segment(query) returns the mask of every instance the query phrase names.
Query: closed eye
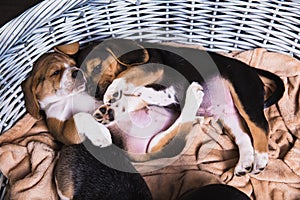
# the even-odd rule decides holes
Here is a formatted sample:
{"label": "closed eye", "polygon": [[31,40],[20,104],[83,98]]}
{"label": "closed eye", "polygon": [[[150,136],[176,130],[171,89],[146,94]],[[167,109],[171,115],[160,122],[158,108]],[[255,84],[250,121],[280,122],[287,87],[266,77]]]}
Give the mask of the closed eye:
{"label": "closed eye", "polygon": [[52,73],[50,77],[56,76],[60,74],[61,72],[61,70],[56,70],[56,71]]}
{"label": "closed eye", "polygon": [[99,73],[101,72],[102,66],[100,63],[99,65],[95,66],[95,69],[94,67],[93,72],[98,74]]}

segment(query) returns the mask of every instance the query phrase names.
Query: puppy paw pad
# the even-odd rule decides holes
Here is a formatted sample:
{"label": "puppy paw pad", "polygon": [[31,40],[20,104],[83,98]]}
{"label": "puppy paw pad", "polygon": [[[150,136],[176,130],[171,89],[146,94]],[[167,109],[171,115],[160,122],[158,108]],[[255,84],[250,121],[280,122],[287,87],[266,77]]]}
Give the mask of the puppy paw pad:
{"label": "puppy paw pad", "polygon": [[114,121],[115,117],[114,114],[114,110],[107,105],[103,105],[101,106],[94,112],[93,116],[96,120],[97,121],[100,123],[106,125],[104,124],[108,124],[113,121]]}

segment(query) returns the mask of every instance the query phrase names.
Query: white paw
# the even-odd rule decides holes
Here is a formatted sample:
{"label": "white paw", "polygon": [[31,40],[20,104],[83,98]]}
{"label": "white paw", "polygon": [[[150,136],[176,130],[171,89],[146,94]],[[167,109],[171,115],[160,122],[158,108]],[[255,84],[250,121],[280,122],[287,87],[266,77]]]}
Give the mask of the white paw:
{"label": "white paw", "polygon": [[194,82],[188,87],[186,97],[186,101],[189,103],[191,103],[198,108],[202,102],[204,94],[203,89],[203,87],[199,84],[196,82]]}
{"label": "white paw", "polygon": [[166,106],[170,105],[174,103],[178,103],[177,99],[176,98],[176,92],[173,86],[169,87],[164,90],[159,94],[159,98],[161,98],[161,102],[158,102],[158,105],[161,106]]}
{"label": "white paw", "polygon": [[105,93],[103,99],[104,104],[109,104],[114,103],[120,99],[121,99],[122,96],[124,91],[128,90],[126,81],[122,78],[117,78],[119,79],[116,79],[110,84]]}
{"label": "white paw", "polygon": [[111,135],[109,131],[104,125],[99,123],[95,120],[91,114],[85,113],[78,113],[73,116],[76,127],[78,132],[81,136],[81,137],[85,137],[89,139],[95,146],[104,147],[111,145],[112,143]]}
{"label": "white paw", "polygon": [[258,174],[263,171],[266,167],[268,163],[268,153],[264,152],[264,153],[255,152],[254,159],[253,169],[251,173],[254,174]]}
{"label": "white paw", "polygon": [[246,175],[247,173],[251,172],[254,160],[254,155],[252,150],[251,150],[244,152],[240,153],[239,161],[237,165],[236,166],[234,171],[235,175],[240,176]]}
{"label": "white paw", "polygon": [[[202,103],[203,97],[204,96],[203,87],[199,84],[195,82],[193,82],[188,88],[186,93],[186,97],[184,106],[182,112],[183,120],[186,121],[185,119],[186,117],[189,118],[188,116],[192,116],[193,117],[192,121],[194,119],[199,108],[201,103]],[[190,119],[186,119],[189,120],[190,122]]]}
{"label": "white paw", "polygon": [[139,97],[149,105],[166,106],[170,105],[174,103],[178,103],[178,102],[176,98],[176,94],[175,90],[173,86],[167,88],[166,89],[157,91],[152,88],[144,87],[140,87],[137,91]]}
{"label": "white paw", "polygon": [[104,147],[108,146],[112,144],[112,141],[111,136],[109,131],[103,124],[97,123],[98,127],[94,126],[94,133],[92,130],[87,132],[86,135],[86,136],[95,146]]}
{"label": "white paw", "polygon": [[235,175],[240,176],[242,176],[246,174],[246,173],[250,173],[255,175],[258,174],[263,171],[266,167],[268,163],[268,153],[260,153],[256,152],[254,153],[250,151],[249,152],[240,156],[240,159],[236,167],[235,168]]}

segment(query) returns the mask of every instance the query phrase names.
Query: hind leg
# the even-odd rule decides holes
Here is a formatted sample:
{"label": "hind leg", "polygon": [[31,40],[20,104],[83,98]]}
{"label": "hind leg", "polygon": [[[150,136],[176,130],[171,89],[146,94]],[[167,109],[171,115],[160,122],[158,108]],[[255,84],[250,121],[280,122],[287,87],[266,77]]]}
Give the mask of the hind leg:
{"label": "hind leg", "polygon": [[188,88],[186,93],[186,97],[184,106],[180,115],[173,125],[153,138],[148,147],[147,153],[154,152],[156,152],[160,150],[166,145],[180,132],[184,132],[188,133],[192,127],[192,123],[196,118],[196,114],[202,102],[203,98],[204,95],[202,86],[195,82],[193,82]]}
{"label": "hind leg", "polygon": [[251,119],[246,117],[246,119],[244,118],[247,124],[252,136],[254,151],[254,159],[253,168],[251,172],[253,174],[257,174],[264,170],[268,163],[268,124],[263,113],[262,113],[260,117],[260,124],[254,123]]}
{"label": "hind leg", "polygon": [[241,123],[239,114],[236,112],[230,112],[232,113],[225,115],[227,116],[222,119],[221,120],[225,127],[232,133],[235,138],[235,142],[238,147],[239,153],[239,159],[234,171],[235,175],[240,176],[244,175],[252,170],[252,168],[254,160],[254,150],[251,141],[251,139],[245,130]]}
{"label": "hind leg", "polygon": [[266,133],[264,129],[260,128],[256,125],[250,126],[253,122],[248,119],[248,122],[246,119],[245,121],[251,133],[252,139],[252,143],[250,136],[246,133],[248,132],[243,125],[240,118],[239,113],[235,112],[237,113],[232,113],[227,115],[222,120],[225,126],[231,131],[235,138],[235,143],[237,144],[239,151],[239,160],[236,166],[234,171],[237,176],[245,175],[246,173],[250,172],[253,174],[257,174],[264,170],[268,162],[268,156],[267,149],[268,145]]}
{"label": "hind leg", "polygon": [[[251,173],[256,174],[260,173],[267,166],[268,160],[268,123],[265,117],[264,112],[264,102],[263,89],[257,85],[258,88],[250,90],[246,88],[240,88],[237,93],[233,87],[230,88],[233,101],[237,110],[238,110],[239,114],[243,119],[251,135],[252,139],[253,149],[254,147],[253,153],[253,163]],[[243,169],[242,173],[236,173],[242,175],[243,175],[244,171]],[[249,161],[252,160],[252,157],[249,156]],[[241,156],[243,155],[240,155],[240,159],[244,159]]]}

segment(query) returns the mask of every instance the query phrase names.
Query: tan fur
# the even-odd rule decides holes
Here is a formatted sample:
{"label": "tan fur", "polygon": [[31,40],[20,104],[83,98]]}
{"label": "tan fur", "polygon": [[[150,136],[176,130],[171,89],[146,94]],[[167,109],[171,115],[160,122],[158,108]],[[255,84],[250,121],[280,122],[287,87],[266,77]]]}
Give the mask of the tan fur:
{"label": "tan fur", "polygon": [[93,82],[96,83],[97,83],[105,88],[116,78],[120,70],[120,66],[116,60],[111,56],[110,55],[107,59],[102,62],[102,68],[101,73],[98,74],[100,75],[94,74],[93,77]]}
{"label": "tan fur", "polygon": [[88,77],[91,77],[94,69],[96,66],[100,66],[100,65],[102,61],[100,58],[95,58],[88,60],[86,63],[86,70],[85,72]]}
{"label": "tan fur", "polygon": [[[240,152],[244,160],[240,158],[241,162],[237,166],[235,172],[236,174],[240,175],[243,169],[243,161],[248,161],[254,164],[257,168],[254,170],[260,170],[266,166],[267,160],[268,142],[267,131],[259,127],[250,119],[233,86],[229,81],[226,82],[232,96],[232,101],[239,112],[229,110],[230,114],[234,114],[227,118],[223,118],[224,121],[228,120],[228,125],[232,126],[232,130],[235,135],[239,149],[244,149]],[[134,64],[128,64],[129,62],[124,62],[120,58],[122,50],[118,49],[115,49],[107,47],[106,50],[111,55],[107,58],[103,57],[107,64],[106,65],[102,63],[102,67],[101,76],[97,77],[97,80],[93,80],[101,89],[103,94],[108,85],[116,78],[119,78],[119,85],[131,84],[135,86],[143,86],[158,82],[159,82],[163,75],[163,70],[159,70],[159,67],[153,68],[145,62],[138,66]],[[131,158],[136,161],[144,161],[153,158],[157,158],[162,155],[165,148],[168,144],[172,145],[171,141],[177,139],[181,134],[188,133],[192,126],[191,122],[184,124],[179,122],[172,127],[172,129],[167,130],[164,134],[155,136],[148,147],[148,153],[144,155],[129,154]],[[268,79],[261,77],[263,83],[268,85],[271,95],[275,89],[274,88],[274,82]],[[109,98],[115,94],[113,89],[119,87],[110,87],[113,88],[108,94]],[[115,67],[109,66],[114,62],[110,59],[115,59],[116,63]],[[251,143],[251,139],[246,135],[248,132],[252,137],[253,141],[253,145]],[[114,46],[113,42],[107,41],[108,46],[110,45]],[[255,151],[255,159],[253,162],[253,147]],[[124,42],[131,42],[129,41],[116,41],[117,44]],[[265,96],[265,100],[269,97],[267,92]],[[103,96],[107,98],[107,93]],[[248,125],[244,126],[244,121]],[[145,58],[150,57],[147,54]],[[177,44],[172,46],[177,47]],[[151,146],[152,143],[155,146]],[[264,153],[261,155],[258,153]]]}
{"label": "tan fur", "polygon": [[71,170],[65,170],[63,171],[63,175],[61,178],[58,174],[60,173],[58,173],[56,179],[61,181],[56,182],[58,193],[61,193],[58,195],[63,195],[65,197],[71,199],[73,199],[74,193],[74,182],[68,180],[73,179],[70,177],[73,177],[73,171]]}
{"label": "tan fur", "polygon": [[180,135],[187,134],[191,131],[193,122],[187,122],[185,123],[181,123],[176,126],[175,129],[174,129],[167,134],[166,133],[165,137],[160,140],[160,142],[153,147],[151,153],[160,151],[164,147],[176,136]]}
{"label": "tan fur", "polygon": [[74,193],[74,188],[73,184],[71,185],[72,184],[68,184],[69,187],[68,188],[64,188],[63,195],[68,198],[71,199],[73,199]]}
{"label": "tan fur", "polygon": [[149,55],[147,50],[142,46],[136,42],[132,40],[114,39],[111,40],[106,40],[102,43],[108,53],[109,51],[110,55],[112,55],[115,60],[117,60],[119,64],[123,65],[129,68],[130,67],[140,65],[146,63],[149,59]]}
{"label": "tan fur", "polygon": [[[118,61],[118,63],[119,63],[127,67],[129,67],[133,66],[133,65],[126,62],[121,59],[116,55],[115,56],[114,50],[113,50],[109,48],[107,48],[107,50],[114,58],[114,59]],[[149,56],[147,50],[143,50],[143,51],[142,55],[144,56],[140,62],[137,58],[137,62],[134,63],[134,66],[139,65],[146,63],[149,59]],[[138,46],[142,48],[144,47]]]}
{"label": "tan fur", "polygon": [[246,116],[246,121],[250,130],[253,140],[253,146],[255,150],[259,153],[263,153],[268,152],[268,140],[267,133],[262,129],[258,127],[247,117]]}
{"label": "tan fur", "polygon": [[[162,78],[164,72],[163,69],[158,70],[153,72],[147,71],[144,70],[139,67],[133,67],[119,74],[118,78],[123,78],[128,82],[126,83],[130,83],[136,86],[143,86],[151,84],[158,81]],[[138,77],[143,77],[141,78],[136,78]]]}
{"label": "tan fur", "polygon": [[24,90],[25,105],[28,112],[36,119],[41,119],[40,110],[40,109],[36,95],[36,89],[35,85],[37,85],[36,81],[33,81],[33,77],[29,77],[26,81],[21,84],[23,92]]}
{"label": "tan fur", "polygon": [[[120,72],[121,71],[121,67],[119,63],[117,61],[112,55],[108,55],[103,61],[100,57],[94,58],[93,58],[87,61],[83,67],[85,74],[93,84],[94,85],[99,85],[101,89],[102,88],[107,88],[109,84],[111,84]],[[98,67],[101,67],[101,69],[94,69]]]}
{"label": "tan fur", "polygon": [[79,46],[79,42],[74,42],[76,43],[73,43],[61,45],[54,47],[55,51],[60,52],[58,53],[63,53],[69,55],[73,55],[77,53],[79,49],[80,45]]}
{"label": "tan fur", "polygon": [[41,109],[37,100],[41,100],[45,97],[49,95],[54,94],[55,89],[59,88],[60,79],[61,77],[60,75],[56,76],[50,76],[57,70],[61,70],[63,71],[65,67],[63,63],[69,64],[70,66],[75,65],[75,61],[72,59],[59,53],[54,53],[50,55],[47,54],[41,57],[35,65],[33,71],[32,69],[32,74],[26,81],[22,83],[22,88],[24,92],[25,100],[25,105],[29,113],[34,117],[38,119],[42,118],[41,117],[40,112]]}
{"label": "tan fur", "polygon": [[57,139],[65,144],[69,145],[72,144],[78,144],[82,142],[83,140],[77,132],[74,122],[74,120],[75,119],[71,118],[64,122],[58,120],[54,118],[48,118],[47,121],[48,126],[49,130],[54,136]]}

